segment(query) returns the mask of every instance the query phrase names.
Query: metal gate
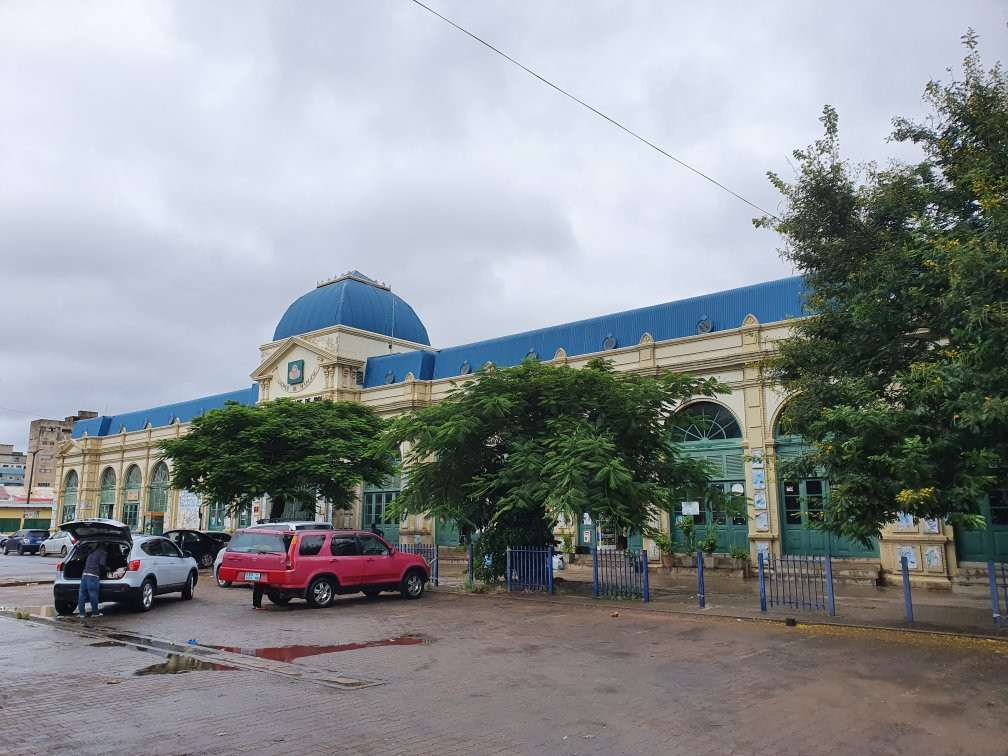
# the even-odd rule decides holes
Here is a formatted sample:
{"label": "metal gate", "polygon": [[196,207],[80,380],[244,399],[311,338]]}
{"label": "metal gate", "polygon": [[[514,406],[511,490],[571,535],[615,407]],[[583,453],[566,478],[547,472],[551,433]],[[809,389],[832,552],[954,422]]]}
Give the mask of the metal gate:
{"label": "metal gate", "polygon": [[646,553],[641,551],[604,550],[594,549],[593,554],[593,594],[596,598],[603,597],[616,599],[641,598],[646,602],[650,600],[647,559]]}
{"label": "metal gate", "polygon": [[781,556],[775,557],[760,552],[758,558],[758,568],[761,611],[767,611],[768,607],[780,606],[811,611],[827,611],[831,616],[835,616],[835,605],[830,557]]}
{"label": "metal gate", "polygon": [[438,574],[439,570],[438,563],[438,546],[434,544],[400,543],[397,547],[401,552],[419,555],[423,557],[427,563],[431,582],[436,586],[439,584]]}
{"label": "metal gate", "polygon": [[508,547],[506,553],[506,582],[508,591],[519,590],[543,591],[554,594],[552,556],[552,549],[547,547]]}

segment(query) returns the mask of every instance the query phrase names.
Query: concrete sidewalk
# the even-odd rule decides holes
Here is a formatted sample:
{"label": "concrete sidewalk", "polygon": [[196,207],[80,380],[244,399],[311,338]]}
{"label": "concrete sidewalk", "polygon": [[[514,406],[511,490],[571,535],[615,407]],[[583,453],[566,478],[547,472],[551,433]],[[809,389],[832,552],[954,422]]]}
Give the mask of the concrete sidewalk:
{"label": "concrete sidewalk", "polygon": [[[837,584],[835,588],[835,617],[826,613],[781,607],[760,611],[758,578],[743,579],[721,576],[712,571],[705,574],[705,608],[700,607],[695,576],[661,574],[653,567],[649,570],[650,601],[598,599],[592,597],[592,569],[575,566],[554,573],[555,595],[531,592],[511,594],[538,601],[598,604],[602,602],[616,610],[658,611],[738,619],[778,621],[795,618],[799,623],[852,626],[971,635],[1008,640],[1008,631],[995,628],[990,598],[985,596],[917,589],[912,594],[914,622],[906,621],[902,586],[883,587]],[[453,565],[441,571],[441,586],[450,590],[461,590],[464,573],[457,576]]]}

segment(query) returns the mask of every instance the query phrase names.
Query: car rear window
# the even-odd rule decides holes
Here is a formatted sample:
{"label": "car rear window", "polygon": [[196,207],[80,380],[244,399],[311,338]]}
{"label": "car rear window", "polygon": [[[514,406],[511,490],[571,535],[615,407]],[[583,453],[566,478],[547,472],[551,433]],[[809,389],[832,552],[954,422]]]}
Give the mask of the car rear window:
{"label": "car rear window", "polygon": [[49,532],[45,530],[33,530],[29,531],[29,535],[48,537],[49,536]]}
{"label": "car rear window", "polygon": [[294,534],[285,534],[262,532],[251,530],[236,533],[229,543],[227,551],[243,553],[266,553],[270,552],[283,553],[287,552]]}

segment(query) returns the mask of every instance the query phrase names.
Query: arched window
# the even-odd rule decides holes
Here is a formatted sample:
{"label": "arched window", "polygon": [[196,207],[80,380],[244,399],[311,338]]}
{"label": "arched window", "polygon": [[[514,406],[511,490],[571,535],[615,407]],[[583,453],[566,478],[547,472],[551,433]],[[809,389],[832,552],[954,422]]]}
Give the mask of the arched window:
{"label": "arched window", "polygon": [[71,470],[67,475],[65,479],[63,497],[63,509],[62,522],[67,522],[76,519],[76,513],[78,496],[79,480],[78,474],[75,470]]}
{"label": "arched window", "polygon": [[170,475],[166,463],[160,461],[154,469],[151,478],[148,506],[148,511],[155,512],[164,512],[167,507],[167,494]]}
{"label": "arched window", "polygon": [[116,474],[112,467],[107,467],[103,472],[100,481],[100,495],[98,516],[104,518],[112,518],[113,514],[116,495]]}
{"label": "arched window", "polygon": [[139,524],[139,514],[142,486],[142,475],[137,465],[132,465],[126,470],[122,510],[122,521],[132,530],[136,530]]}
{"label": "arched window", "polygon": [[738,421],[729,410],[713,402],[698,402],[687,406],[675,415],[674,424],[674,435],[680,443],[738,439],[743,437]]}

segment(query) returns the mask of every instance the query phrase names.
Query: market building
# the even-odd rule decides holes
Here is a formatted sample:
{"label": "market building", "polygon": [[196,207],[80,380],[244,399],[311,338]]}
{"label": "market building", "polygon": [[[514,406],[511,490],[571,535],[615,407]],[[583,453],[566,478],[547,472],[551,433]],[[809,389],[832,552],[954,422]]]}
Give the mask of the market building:
{"label": "market building", "polygon": [[[671,370],[718,379],[732,390],[714,399],[699,398],[678,408],[688,453],[708,460],[717,472],[712,485],[746,494],[747,513],[718,511],[705,501],[694,518],[701,528],[712,522],[717,529],[719,552],[738,546],[775,554],[830,555],[880,575],[899,571],[900,557],[906,555],[915,581],[948,587],[980,561],[1008,558],[1008,503],[996,496],[982,502],[989,528],[959,535],[945,522],[901,518],[866,546],[806,527],[830,492],[828,479],[782,480],[775,473],[775,461],[801,452],[802,438],[781,433],[779,419],[788,397],[762,379],[759,363],[789,331],[789,320],[803,315],[803,280],[793,277],[457,346],[435,349],[418,314],[387,286],[354,271],[317,285],[287,308],[268,343],[261,345],[251,387],[146,410],[80,420],[60,448],[56,497],[60,518],[112,516],[149,533],[173,527],[236,528],[266,515],[265,502],[232,518],[219,503],[203,502],[193,493],[169,489],[170,463],[160,459],[156,442],[183,434],[193,417],[232,400],[248,404],[284,397],[300,401],[345,400],[363,403],[387,417],[439,402],[457,381],[467,379],[489,364],[506,368],[529,358],[576,367],[599,355],[611,360],[617,370],[650,375]],[[400,491],[400,480],[391,478],[385,485],[360,489],[353,512],[334,512],[320,501],[317,513],[342,528],[379,526],[391,542],[457,543],[458,533],[452,524],[409,515],[404,522],[391,522],[384,512]],[[618,538],[603,525],[586,520],[563,527],[583,545],[609,545]],[[630,545],[659,556],[651,539],[630,536]],[[666,515],[659,526],[668,531],[673,526]]]}

